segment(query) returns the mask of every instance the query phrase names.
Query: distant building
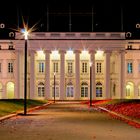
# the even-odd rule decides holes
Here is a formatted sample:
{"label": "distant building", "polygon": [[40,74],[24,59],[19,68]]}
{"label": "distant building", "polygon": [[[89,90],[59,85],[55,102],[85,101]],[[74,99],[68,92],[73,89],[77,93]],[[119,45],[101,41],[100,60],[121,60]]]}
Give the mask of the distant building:
{"label": "distant building", "polygon": [[[66,32],[62,33],[50,32],[33,32],[30,37],[28,41],[28,98],[33,99],[53,99],[54,93],[54,72],[56,77],[55,90],[56,99],[61,100],[88,100],[90,96],[90,62],[92,62],[92,90],[93,99],[120,99],[124,98],[129,99],[140,99],[140,42],[137,40],[126,40],[125,33],[113,32],[108,32],[104,33],[100,32],[95,33],[75,32]],[[22,35],[17,32],[14,40],[0,40],[0,99],[7,99],[14,98],[18,99],[24,97],[24,48],[25,42]]]}

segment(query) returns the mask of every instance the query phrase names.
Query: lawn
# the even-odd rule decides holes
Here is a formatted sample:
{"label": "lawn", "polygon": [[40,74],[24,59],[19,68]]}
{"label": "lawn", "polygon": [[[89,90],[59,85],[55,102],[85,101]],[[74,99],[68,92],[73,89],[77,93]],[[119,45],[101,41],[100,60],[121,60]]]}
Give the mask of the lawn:
{"label": "lawn", "polygon": [[[24,100],[22,99],[3,99],[1,100],[0,101],[0,117],[13,113],[20,111],[23,111],[24,107]],[[27,100],[27,108],[36,107],[34,106],[42,105],[48,102],[45,100]]]}

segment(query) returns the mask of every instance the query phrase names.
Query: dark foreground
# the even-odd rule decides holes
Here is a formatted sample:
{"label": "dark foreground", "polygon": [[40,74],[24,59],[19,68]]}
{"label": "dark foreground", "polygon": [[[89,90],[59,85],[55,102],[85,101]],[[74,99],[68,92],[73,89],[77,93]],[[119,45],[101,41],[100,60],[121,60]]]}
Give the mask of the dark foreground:
{"label": "dark foreground", "polygon": [[75,103],[57,103],[55,104],[50,105],[45,109],[36,111],[31,113],[26,116],[18,116],[5,121],[1,123],[0,124],[0,140],[94,140],[92,139],[101,140],[139,140],[140,138],[140,130],[128,125],[121,121],[110,118],[107,114],[88,108],[87,105],[83,105]]}

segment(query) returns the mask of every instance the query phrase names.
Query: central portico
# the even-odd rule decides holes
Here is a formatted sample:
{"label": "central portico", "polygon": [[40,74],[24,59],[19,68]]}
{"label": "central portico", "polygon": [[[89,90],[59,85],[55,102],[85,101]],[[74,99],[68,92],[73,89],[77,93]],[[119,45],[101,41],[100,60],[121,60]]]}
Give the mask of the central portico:
{"label": "central portico", "polygon": [[[90,62],[92,62],[92,88],[93,90],[92,95],[93,99],[103,99],[118,98],[122,98],[124,94],[125,64],[125,34],[123,33],[65,33],[41,33],[33,32],[28,41],[28,98],[35,99],[53,99],[54,87],[54,72],[56,77],[56,82],[55,91],[56,99],[61,100],[88,100],[90,96]],[[18,88],[16,88],[17,97],[23,98],[24,88],[24,84],[23,80],[24,74],[24,40],[20,40],[22,35],[18,33],[16,35],[16,40],[14,40],[14,44],[16,47],[16,55],[17,73],[16,84],[18,84]]]}

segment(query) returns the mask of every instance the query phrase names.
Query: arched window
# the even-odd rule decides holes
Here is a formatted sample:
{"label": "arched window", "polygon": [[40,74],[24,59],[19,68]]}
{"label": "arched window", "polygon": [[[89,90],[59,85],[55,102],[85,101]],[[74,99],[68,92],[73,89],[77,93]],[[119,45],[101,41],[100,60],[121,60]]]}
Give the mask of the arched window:
{"label": "arched window", "polygon": [[126,89],[126,98],[133,98],[134,96],[134,84],[131,82],[127,82]]}
{"label": "arched window", "polygon": [[44,87],[44,83],[40,82],[38,85],[38,97],[44,97],[45,95]]}
{"label": "arched window", "polygon": [[74,97],[74,87],[72,83],[68,83],[67,85],[66,92],[66,96],[69,97]]}
{"label": "arched window", "polygon": [[88,97],[88,84],[85,82],[84,81],[81,85],[81,97]]}
{"label": "arched window", "polygon": [[9,99],[13,99],[14,97],[14,88],[15,86],[13,82],[8,82],[6,86],[6,91],[8,100]]}
{"label": "arched window", "polygon": [[[59,85],[56,81],[55,86],[55,97],[59,97]],[[52,97],[54,97],[54,84],[53,82],[52,89]]]}
{"label": "arched window", "polygon": [[102,84],[99,82],[97,82],[96,85],[96,97],[102,97]]}

